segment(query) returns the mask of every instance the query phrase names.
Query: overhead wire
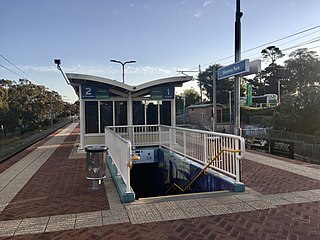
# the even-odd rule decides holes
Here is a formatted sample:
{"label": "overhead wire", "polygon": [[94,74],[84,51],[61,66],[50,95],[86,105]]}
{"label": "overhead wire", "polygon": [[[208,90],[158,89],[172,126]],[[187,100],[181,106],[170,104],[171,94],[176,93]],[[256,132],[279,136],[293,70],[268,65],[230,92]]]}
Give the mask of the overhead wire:
{"label": "overhead wire", "polygon": [[[0,55],[1,59],[2,58],[16,68],[20,71],[25,75],[29,77],[32,81],[33,80],[42,85],[44,85],[44,84],[40,82],[27,73],[11,61],[7,58],[1,54]],[[8,68],[7,68],[2,65],[0,66],[13,73],[14,73],[13,71]],[[22,76],[16,73],[15,74],[23,78],[24,80],[25,76]]]}
{"label": "overhead wire", "polygon": [[[277,42],[279,42],[292,37],[297,36],[304,33],[320,28],[320,25],[316,25],[316,26],[311,27],[288,35],[277,39],[260,45],[243,51],[240,53],[242,54],[261,48]],[[210,63],[204,64],[201,66],[206,66],[218,63],[219,62],[223,62],[221,61],[227,60],[234,57],[234,55],[230,55],[230,56],[222,58]],[[295,48],[301,46],[313,43],[320,40],[315,40],[319,37],[313,39],[311,39],[315,41],[309,42],[312,40],[307,40],[309,41],[297,45],[286,49],[287,50]],[[281,44],[281,46],[298,40],[316,33],[320,31],[320,30],[313,32],[304,36],[288,42],[286,43]],[[195,67],[190,69],[191,71],[199,67]]]}
{"label": "overhead wire", "polygon": [[22,78],[23,78],[25,77],[19,74],[14,71],[13,71],[10,69],[0,64],[1,67],[5,69],[18,76]]}

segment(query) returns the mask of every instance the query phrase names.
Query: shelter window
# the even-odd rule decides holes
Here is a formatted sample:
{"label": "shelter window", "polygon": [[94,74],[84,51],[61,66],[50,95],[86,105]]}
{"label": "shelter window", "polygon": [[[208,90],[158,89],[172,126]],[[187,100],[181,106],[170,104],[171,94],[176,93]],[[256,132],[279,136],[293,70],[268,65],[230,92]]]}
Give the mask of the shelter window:
{"label": "shelter window", "polygon": [[127,125],[127,102],[125,101],[116,101],[115,104],[115,124],[116,126],[121,125]]}
{"label": "shelter window", "polygon": [[98,133],[98,102],[96,101],[86,101],[85,104],[85,133]]}
{"label": "shelter window", "polygon": [[145,104],[141,101],[133,101],[133,125],[145,125]]}
{"label": "shelter window", "polygon": [[103,133],[104,133],[104,130],[105,126],[113,126],[113,102],[111,101],[101,101],[100,104],[100,132]]}

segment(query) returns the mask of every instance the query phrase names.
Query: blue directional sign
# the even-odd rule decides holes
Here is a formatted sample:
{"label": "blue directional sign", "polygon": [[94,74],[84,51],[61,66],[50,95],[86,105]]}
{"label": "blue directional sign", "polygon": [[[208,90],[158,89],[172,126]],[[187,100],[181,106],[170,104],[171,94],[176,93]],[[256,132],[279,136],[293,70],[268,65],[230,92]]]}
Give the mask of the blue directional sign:
{"label": "blue directional sign", "polygon": [[174,97],[174,86],[170,84],[170,85],[159,86],[151,88],[150,91],[150,99],[155,100],[169,99],[173,99]]}
{"label": "blue directional sign", "polygon": [[242,74],[243,73],[249,72],[249,59],[246,59],[233,64],[232,64],[222,68],[218,69],[217,75],[218,80],[219,80]]}
{"label": "blue directional sign", "polygon": [[82,99],[108,99],[109,97],[109,91],[106,87],[98,85],[89,85],[83,84],[82,87]]}

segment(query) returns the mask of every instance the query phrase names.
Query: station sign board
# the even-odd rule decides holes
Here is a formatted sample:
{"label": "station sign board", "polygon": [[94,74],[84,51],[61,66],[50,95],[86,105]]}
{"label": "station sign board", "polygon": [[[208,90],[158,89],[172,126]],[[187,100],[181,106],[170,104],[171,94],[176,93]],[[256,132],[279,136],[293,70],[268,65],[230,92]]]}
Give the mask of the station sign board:
{"label": "station sign board", "polygon": [[249,72],[250,68],[249,67],[249,59],[245,59],[243,60],[230,65],[220,68],[217,72],[217,79],[220,80],[245,73]]}
{"label": "station sign board", "polygon": [[109,97],[109,90],[105,87],[102,85],[89,85],[83,84],[81,87],[82,91],[81,93],[82,99],[108,99]]}
{"label": "station sign board", "polygon": [[152,87],[150,90],[150,99],[153,100],[174,99],[174,86],[172,85],[166,85],[162,86]]}
{"label": "station sign board", "polygon": [[270,153],[273,154],[288,157],[294,159],[294,144],[295,143],[291,142],[276,140],[271,140],[270,149]]}

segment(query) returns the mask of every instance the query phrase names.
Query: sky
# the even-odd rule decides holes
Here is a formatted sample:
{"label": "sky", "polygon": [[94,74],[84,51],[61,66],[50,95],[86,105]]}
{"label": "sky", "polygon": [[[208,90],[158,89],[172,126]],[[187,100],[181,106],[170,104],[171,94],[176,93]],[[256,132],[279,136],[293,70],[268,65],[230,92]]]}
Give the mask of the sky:
{"label": "sky", "polygon": [[[41,0],[0,0],[0,79],[8,79],[18,81],[19,78],[26,78],[35,84],[46,86],[50,90],[58,91],[65,101],[73,102],[78,99],[72,87],[68,86],[54,63],[54,59],[59,58],[64,72],[88,74],[122,81],[122,68],[120,64],[109,62],[113,59],[123,62],[133,60],[137,62],[125,65],[125,82],[130,85],[138,85],[145,82],[171,76],[179,76],[178,70],[197,71],[200,64],[202,72],[211,64],[227,65],[234,62],[234,42],[235,0]],[[241,0],[242,48],[242,59],[255,60],[261,58],[261,50],[267,46],[274,45],[280,48],[287,56],[298,47],[306,47],[314,51],[320,51],[320,0]],[[184,88],[197,88],[196,80],[184,85]],[[196,77],[197,72],[185,72]]]}

